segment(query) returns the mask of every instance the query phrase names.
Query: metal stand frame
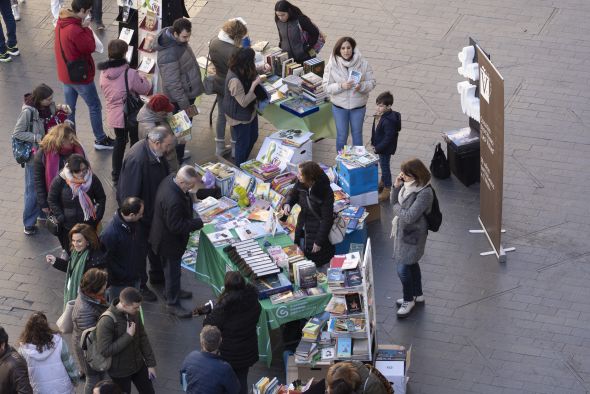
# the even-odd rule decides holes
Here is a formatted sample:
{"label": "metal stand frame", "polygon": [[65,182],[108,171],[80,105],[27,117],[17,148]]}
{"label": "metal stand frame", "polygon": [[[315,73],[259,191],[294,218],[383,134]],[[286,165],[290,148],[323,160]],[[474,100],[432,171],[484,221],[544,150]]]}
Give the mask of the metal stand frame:
{"label": "metal stand frame", "polygon": [[[478,214],[478,220],[482,229],[475,229],[469,230],[469,233],[474,234],[481,234],[481,233],[485,234],[487,238],[489,243],[492,247],[492,251],[481,252],[479,256],[486,256],[494,254],[496,255],[499,262],[501,263],[505,263],[507,258],[505,253],[508,252],[514,251],[517,249],[514,247],[504,248],[501,244],[499,249],[501,250],[497,251],[492,242],[483,224]],[[504,233],[507,231],[503,228],[500,232]]]}

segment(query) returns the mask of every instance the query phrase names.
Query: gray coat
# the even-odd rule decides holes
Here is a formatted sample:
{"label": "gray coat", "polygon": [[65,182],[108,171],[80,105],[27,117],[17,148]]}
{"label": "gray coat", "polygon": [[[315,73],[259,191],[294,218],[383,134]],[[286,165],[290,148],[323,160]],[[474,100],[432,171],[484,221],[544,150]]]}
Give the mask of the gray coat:
{"label": "gray coat", "polygon": [[428,226],[424,214],[431,210],[433,199],[432,189],[429,187],[425,187],[417,193],[412,193],[400,206],[398,198],[401,188],[401,186],[394,189],[392,194],[393,204],[393,214],[399,218],[396,236],[394,241],[393,260],[395,264],[415,264],[423,256],[428,232]]}
{"label": "gray coat", "polygon": [[171,102],[177,103],[180,109],[186,109],[190,104],[190,100],[200,96],[204,90],[199,66],[192,50],[188,43],[181,43],[176,40],[173,34],[172,28],[169,27],[161,30],[157,37],[156,43],[154,48],[157,52],[157,60],[163,93],[168,96]]}

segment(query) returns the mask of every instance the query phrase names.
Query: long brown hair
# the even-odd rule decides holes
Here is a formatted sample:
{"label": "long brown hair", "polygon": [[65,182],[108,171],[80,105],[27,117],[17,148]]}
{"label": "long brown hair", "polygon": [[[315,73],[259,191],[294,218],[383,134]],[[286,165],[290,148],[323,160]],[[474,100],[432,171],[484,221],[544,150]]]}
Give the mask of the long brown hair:
{"label": "long brown hair", "polygon": [[59,152],[64,144],[65,142],[69,142],[73,145],[81,146],[81,144],[77,137],[74,129],[69,125],[69,124],[63,123],[55,126],[51,128],[40,143],[39,145],[42,150],[46,152]]}
{"label": "long brown hair", "polygon": [[324,173],[321,167],[315,162],[311,161],[307,161],[299,165],[299,168],[306,185],[309,187],[319,180],[323,173]]}
{"label": "long brown hair", "polygon": [[96,232],[93,226],[83,223],[78,223],[70,230],[69,235],[69,239],[71,244],[73,234],[81,234],[86,240],[89,244],[89,248],[92,250],[98,250],[100,246],[100,243]]}
{"label": "long brown hair", "polygon": [[81,280],[80,285],[80,289],[84,294],[89,295],[97,295],[106,283],[107,283],[108,275],[106,271],[101,269],[96,268],[92,268],[85,272]]}
{"label": "long brown hair", "polygon": [[427,184],[430,180],[431,176],[429,171],[422,161],[417,158],[413,158],[408,160],[407,160],[401,164],[401,171],[415,179],[417,186],[423,186]]}
{"label": "long brown hair", "polygon": [[333,53],[332,53],[334,57],[342,57],[341,52],[341,48],[344,43],[345,42],[349,42],[352,48],[352,54],[354,57],[355,49],[357,44],[355,40],[351,37],[345,36],[346,37],[341,37],[335,44],[333,49]]}
{"label": "long brown hair", "polygon": [[53,335],[59,332],[50,328],[45,314],[41,312],[34,312],[29,318],[20,337],[20,342],[23,344],[32,344],[36,346],[36,350],[40,353],[42,353],[44,349],[50,349],[54,347]]}

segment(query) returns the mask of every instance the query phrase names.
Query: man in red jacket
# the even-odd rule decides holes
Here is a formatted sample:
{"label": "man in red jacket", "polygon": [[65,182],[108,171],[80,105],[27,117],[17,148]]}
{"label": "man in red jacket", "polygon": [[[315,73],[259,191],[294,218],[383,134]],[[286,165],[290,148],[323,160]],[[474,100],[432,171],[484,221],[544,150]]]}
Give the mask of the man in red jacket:
{"label": "man in red jacket", "polygon": [[[101,104],[94,81],[95,71],[95,66],[92,56],[96,46],[94,36],[90,26],[90,16],[93,0],[72,0],[71,9],[61,9],[55,31],[55,43],[54,48],[58,74],[58,78],[64,85],[64,93],[66,102],[72,109],[68,119],[75,123],[75,112],[78,95],[80,95],[89,107],[90,119],[95,139],[94,147],[98,150],[113,149],[114,141],[106,136],[103,129]],[[76,82],[72,81],[66,64],[80,59],[85,62],[87,71],[82,81]]]}

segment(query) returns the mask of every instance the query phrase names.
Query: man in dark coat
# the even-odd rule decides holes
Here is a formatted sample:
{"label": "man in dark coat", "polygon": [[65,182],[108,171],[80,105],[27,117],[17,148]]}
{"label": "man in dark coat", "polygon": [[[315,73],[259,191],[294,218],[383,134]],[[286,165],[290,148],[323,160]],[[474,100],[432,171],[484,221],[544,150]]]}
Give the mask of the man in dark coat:
{"label": "man in dark coat", "polygon": [[101,242],[107,250],[107,263],[109,275],[108,277],[109,287],[107,291],[108,299],[111,301],[118,297],[124,287],[135,287],[139,289],[141,281],[140,276],[141,268],[144,267],[147,250],[147,235],[143,226],[139,221],[143,218],[144,208],[143,201],[136,197],[128,197],[123,202],[111,221],[104,229],[100,237]]}
{"label": "man in dark coat", "polygon": [[219,347],[222,341],[222,337],[219,328],[208,325],[202,328],[200,335],[200,345],[201,351],[196,350],[190,353],[185,359],[181,368],[181,375],[186,384],[185,391],[190,394],[206,393],[235,394],[239,393],[239,382],[235,373],[229,364],[219,356]]}
{"label": "man in dark coat", "polygon": [[167,308],[168,312],[181,318],[192,317],[192,312],[182,307],[180,303],[180,298],[191,298],[193,294],[180,288],[181,268],[181,260],[186,248],[190,233],[203,227],[203,221],[199,218],[193,218],[194,211],[191,198],[188,192],[196,187],[200,176],[192,166],[182,166],[176,175],[171,174],[161,183],[156,195],[154,212],[149,239],[150,244],[156,254],[160,256],[164,268],[165,282],[165,294],[167,301]]}
{"label": "man in dark coat", "polygon": [[190,18],[186,8],[184,0],[162,0],[162,28],[168,27],[172,25],[174,21],[180,18]]}
{"label": "man in dark coat", "polygon": [[0,393],[5,394],[32,394],[33,392],[29,379],[28,371],[26,362],[22,357],[13,347],[8,344],[8,336],[4,328],[0,326]]}
{"label": "man in dark coat", "polygon": [[[146,138],[133,145],[125,157],[120,174],[117,190],[117,200],[120,206],[127,197],[137,197],[143,200],[144,206],[143,224],[145,233],[149,234],[154,209],[156,193],[161,182],[169,173],[168,165],[164,157],[168,151],[174,148],[175,138],[171,131],[167,127],[159,126],[151,130]],[[159,257],[155,255],[148,248],[148,254],[150,262],[150,283],[155,284],[162,284],[164,277]],[[147,286],[147,277],[144,258],[143,262],[144,266],[140,269],[141,279],[141,291],[144,301],[154,301],[158,298]]]}
{"label": "man in dark coat", "polygon": [[333,214],[334,195],[330,185],[330,180],[316,162],[306,162],[299,165],[299,179],[288,196],[282,209],[287,215],[294,204],[299,204],[301,211],[298,217],[294,241],[304,251],[305,257],[320,266],[329,263],[335,252],[335,247],[329,242],[329,235],[334,221]]}

